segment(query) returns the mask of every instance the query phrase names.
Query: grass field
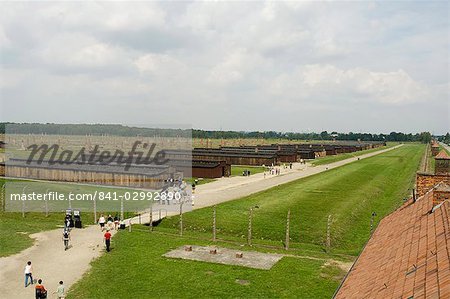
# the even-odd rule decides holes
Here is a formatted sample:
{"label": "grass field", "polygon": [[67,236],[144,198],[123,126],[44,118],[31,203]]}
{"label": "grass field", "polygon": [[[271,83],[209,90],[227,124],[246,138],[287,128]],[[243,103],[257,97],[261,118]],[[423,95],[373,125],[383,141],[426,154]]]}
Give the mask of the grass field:
{"label": "grass field", "polygon": [[8,213],[0,212],[0,257],[6,256],[17,253],[33,244],[33,240],[29,236],[29,234],[47,230],[55,229],[59,226],[63,225],[64,215],[63,213],[50,213],[49,217],[45,217],[45,214],[41,213],[27,213],[26,218],[22,218],[21,213]]}
{"label": "grass field", "polygon": [[[155,233],[150,235],[147,231],[129,233],[123,231],[114,237],[112,252],[93,262],[93,268],[83,279],[72,288],[67,298],[111,298],[111,294],[116,298],[183,298],[210,298],[214,297],[227,298],[264,298],[287,297],[324,298],[330,297],[345,272],[334,265],[324,266],[324,260],[301,259],[292,257],[285,257],[270,270],[259,270],[242,267],[164,258],[163,254],[172,249],[186,244],[207,245],[206,241],[196,241],[179,237],[169,237]],[[248,285],[239,284],[237,280],[244,280]]]}
{"label": "grass field", "polygon": [[232,165],[231,168],[231,176],[242,176],[243,171],[248,170],[249,170],[251,175],[264,172],[266,169],[266,167],[260,166],[254,166],[236,165]]}
{"label": "grass field", "polygon": [[[109,293],[121,298],[131,294],[136,298],[176,296],[185,298],[218,296],[225,297],[275,297],[330,298],[345,273],[336,266],[329,266],[325,259],[340,260],[356,257],[369,237],[370,231],[370,216],[373,211],[377,212],[376,222],[401,204],[405,196],[409,195],[414,177],[425,147],[418,144],[408,144],[398,149],[313,176],[286,184],[247,197],[217,205],[217,218],[218,236],[221,240],[220,246],[235,246],[248,250],[246,244],[248,213],[249,208],[257,206],[254,210],[253,228],[254,244],[253,250],[284,252],[275,248],[266,249],[257,245],[281,246],[285,235],[286,213],[291,209],[291,245],[295,248],[288,253],[295,255],[306,255],[315,259],[301,259],[293,257],[285,257],[269,271],[248,269],[240,267],[162,258],[162,254],[181,245],[190,244],[206,245],[211,237],[212,208],[200,209],[183,215],[184,231],[183,237],[177,236],[179,220],[176,216],[163,221],[152,235],[146,228],[131,233],[121,232],[114,239],[112,252],[95,261],[92,269],[71,291],[68,298],[107,298]],[[331,251],[325,252],[324,244],[328,214],[333,216],[331,231],[332,240]],[[247,286],[236,283],[237,279],[249,281]],[[113,275],[115,270],[125,275]]]}
{"label": "grass field", "polygon": [[[254,211],[254,239],[279,241],[284,240],[284,231],[287,210],[291,209],[292,220],[291,228],[296,234],[292,236],[294,242],[307,243],[321,246],[325,241],[327,218],[330,213],[333,218],[332,233],[332,244],[334,249],[350,254],[357,254],[369,235],[370,216],[373,210],[378,214],[377,221],[402,203],[402,199],[410,193],[409,189],[413,183],[415,170],[418,168],[424,145],[406,145],[401,148],[367,159],[363,160],[313,176],[286,184],[237,200],[224,203],[217,206],[217,226],[221,235],[236,237],[246,236],[249,207],[258,206]],[[207,208],[187,213],[183,216],[184,226],[188,231],[210,231],[212,208]],[[171,217],[161,223],[162,228],[176,228],[179,222],[178,217]]]}
{"label": "grass field", "polygon": [[[52,212],[46,217],[44,212],[25,212],[25,219],[20,212],[4,212],[0,211],[0,257],[17,253],[31,246],[33,242],[29,235],[37,232],[54,229],[62,227],[65,214],[64,211],[65,206],[64,208],[59,208],[59,212]],[[80,193],[85,192],[92,192],[96,190],[124,192],[128,189],[119,189],[99,187],[68,184],[59,184],[47,182],[17,181],[12,181],[20,185],[28,185],[30,190],[35,190],[43,192],[47,189],[63,193],[72,191]],[[109,214],[115,214],[119,212],[119,209],[113,210],[110,209],[111,205],[103,205],[99,202],[98,207],[98,217],[100,213]],[[82,212],[82,220],[85,225],[94,223],[94,216],[92,212]],[[72,203],[72,208],[86,208],[87,205],[92,206],[91,203],[84,202]],[[124,216],[134,216],[135,212],[127,212]],[[5,183],[5,179],[0,179],[0,189]],[[54,207],[49,211],[56,211]]]}
{"label": "grass field", "polygon": [[331,156],[327,156],[316,159],[311,161],[311,164],[316,166],[318,165],[322,165],[331,163],[347,159],[352,157],[356,157],[362,155],[391,147],[396,145],[399,143],[390,143],[386,146],[379,148],[372,149],[366,150],[350,153],[345,153]]}

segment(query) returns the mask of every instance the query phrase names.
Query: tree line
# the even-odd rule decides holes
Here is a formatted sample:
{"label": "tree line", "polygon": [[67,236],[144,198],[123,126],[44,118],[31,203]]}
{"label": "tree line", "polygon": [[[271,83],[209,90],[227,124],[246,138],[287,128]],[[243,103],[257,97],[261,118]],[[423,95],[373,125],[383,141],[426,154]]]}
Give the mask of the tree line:
{"label": "tree line", "polygon": [[442,142],[448,145],[450,145],[450,133],[447,132],[445,135],[441,136],[440,135],[437,139]]}
{"label": "tree line", "polygon": [[[19,134],[38,134],[61,135],[89,135],[100,136],[104,135],[123,136],[133,136],[152,137],[156,136],[173,137],[187,137],[209,139],[247,139],[251,138],[260,139],[276,139],[299,140],[345,140],[378,141],[417,142],[429,143],[433,136],[428,132],[414,133],[392,132],[388,134],[357,133],[351,132],[346,133],[338,132],[303,133],[287,132],[266,131],[262,132],[255,131],[251,132],[241,131],[222,131],[193,129],[159,128],[147,128],[114,124],[74,124],[34,123],[6,123],[0,123],[0,133]],[[443,141],[446,140],[450,143],[450,135],[448,132],[447,135],[438,137]]]}

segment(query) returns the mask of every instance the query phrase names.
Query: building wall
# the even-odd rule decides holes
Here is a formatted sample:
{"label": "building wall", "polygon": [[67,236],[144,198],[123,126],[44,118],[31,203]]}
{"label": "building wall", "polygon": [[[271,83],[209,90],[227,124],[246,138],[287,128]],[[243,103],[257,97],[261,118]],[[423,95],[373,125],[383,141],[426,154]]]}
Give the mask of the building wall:
{"label": "building wall", "polygon": [[294,154],[288,154],[278,155],[278,161],[283,163],[287,163],[296,162],[299,160],[296,153],[292,153]]}
{"label": "building wall", "polygon": [[439,153],[440,149],[439,147],[433,146],[431,148],[432,156],[435,156]]}
{"label": "building wall", "polygon": [[251,157],[228,156],[221,156],[194,154],[192,159],[200,160],[213,161],[222,160],[226,161],[227,164],[234,165],[246,165],[259,166],[264,165],[269,166],[267,165],[277,164],[277,158]]}
{"label": "building wall", "polygon": [[51,169],[13,166],[7,165],[7,170],[8,176],[12,177],[36,179],[54,181],[58,181],[95,184],[118,186],[135,187],[139,188],[158,189],[162,188],[165,180],[169,178],[169,174],[168,173],[153,177],[153,176],[131,174],[109,173],[80,171],[56,169]]}
{"label": "building wall", "polygon": [[442,191],[433,191],[433,206],[437,205],[441,203],[445,200],[450,200],[450,192]]}
{"label": "building wall", "polygon": [[432,189],[435,185],[441,182],[445,182],[446,184],[450,184],[450,174],[443,174],[441,175],[437,174],[435,175],[433,174],[417,173],[416,178],[416,185],[417,195],[418,197],[422,196],[427,192]]}
{"label": "building wall", "polygon": [[450,173],[450,160],[448,159],[435,159],[435,174],[443,174]]}
{"label": "building wall", "polygon": [[222,176],[229,177],[231,174],[231,165],[224,162],[215,167],[199,167],[187,165],[188,166],[182,167],[180,166],[176,167],[176,170],[182,172],[184,177],[188,177],[207,178],[221,178]]}

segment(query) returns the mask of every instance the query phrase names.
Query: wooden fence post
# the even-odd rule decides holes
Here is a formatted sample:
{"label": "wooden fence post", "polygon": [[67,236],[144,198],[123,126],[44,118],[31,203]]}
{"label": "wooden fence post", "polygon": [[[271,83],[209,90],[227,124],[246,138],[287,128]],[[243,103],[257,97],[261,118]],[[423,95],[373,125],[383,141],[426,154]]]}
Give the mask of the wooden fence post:
{"label": "wooden fence post", "polygon": [[287,214],[286,231],[285,249],[286,250],[290,249],[289,248],[290,230],[290,209],[289,209]]}

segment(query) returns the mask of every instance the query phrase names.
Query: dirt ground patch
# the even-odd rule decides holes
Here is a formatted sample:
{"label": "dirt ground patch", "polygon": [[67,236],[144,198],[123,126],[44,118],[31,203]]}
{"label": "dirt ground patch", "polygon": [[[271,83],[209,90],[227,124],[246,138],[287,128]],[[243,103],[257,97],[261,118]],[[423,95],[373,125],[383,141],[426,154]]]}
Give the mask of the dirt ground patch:
{"label": "dirt ground patch", "polygon": [[184,259],[231,265],[235,265],[258,269],[269,270],[284,256],[280,254],[265,253],[249,251],[242,251],[231,249],[218,247],[204,246],[196,246],[186,245],[171,251],[163,255],[163,257]]}

